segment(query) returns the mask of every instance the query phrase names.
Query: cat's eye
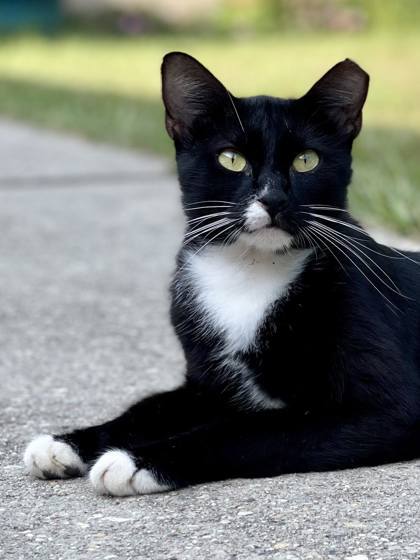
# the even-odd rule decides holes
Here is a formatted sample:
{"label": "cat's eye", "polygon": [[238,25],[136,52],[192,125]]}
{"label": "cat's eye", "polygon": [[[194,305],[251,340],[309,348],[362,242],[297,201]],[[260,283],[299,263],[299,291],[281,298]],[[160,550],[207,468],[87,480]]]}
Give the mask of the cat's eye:
{"label": "cat's eye", "polygon": [[316,168],[319,163],[319,157],[317,153],[313,150],[308,149],[301,153],[296,156],[293,162],[293,167],[296,171],[301,172],[306,172],[311,171]]}
{"label": "cat's eye", "polygon": [[219,164],[226,169],[230,171],[237,172],[241,172],[245,170],[247,163],[246,159],[239,153],[233,150],[224,150],[219,154],[218,159]]}

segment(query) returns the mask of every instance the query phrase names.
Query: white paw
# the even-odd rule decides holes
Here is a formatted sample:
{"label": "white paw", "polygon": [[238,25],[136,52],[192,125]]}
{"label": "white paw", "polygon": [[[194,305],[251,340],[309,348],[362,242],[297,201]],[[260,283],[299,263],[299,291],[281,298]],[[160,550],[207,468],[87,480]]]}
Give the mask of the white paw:
{"label": "white paw", "polygon": [[151,471],[147,469],[137,469],[134,461],[127,451],[120,450],[112,450],[105,453],[99,458],[90,471],[89,478],[94,488],[98,493],[119,496],[124,496],[160,492],[168,490],[169,486],[159,483]]}
{"label": "white paw", "polygon": [[67,478],[80,476],[86,472],[87,467],[71,446],[63,442],[56,440],[50,435],[41,435],[30,442],[25,451],[23,459],[28,473],[35,477],[43,479],[62,478]]}

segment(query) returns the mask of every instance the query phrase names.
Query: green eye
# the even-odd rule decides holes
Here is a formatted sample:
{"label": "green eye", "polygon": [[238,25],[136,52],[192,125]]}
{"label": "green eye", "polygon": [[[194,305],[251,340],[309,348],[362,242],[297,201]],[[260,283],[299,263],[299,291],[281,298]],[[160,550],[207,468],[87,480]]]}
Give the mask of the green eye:
{"label": "green eye", "polygon": [[296,156],[293,162],[293,168],[298,172],[307,172],[312,170],[316,168],[319,163],[319,157],[314,150],[306,150]]}
{"label": "green eye", "polygon": [[246,168],[247,164],[246,160],[240,153],[230,150],[225,150],[219,154],[218,158],[218,162],[226,169],[230,171],[237,172],[242,172]]}

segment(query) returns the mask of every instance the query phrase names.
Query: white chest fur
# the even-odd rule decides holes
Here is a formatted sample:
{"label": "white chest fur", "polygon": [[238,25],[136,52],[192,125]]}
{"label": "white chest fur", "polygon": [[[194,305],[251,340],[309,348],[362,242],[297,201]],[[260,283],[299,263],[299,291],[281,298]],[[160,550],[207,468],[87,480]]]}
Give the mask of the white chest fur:
{"label": "white chest fur", "polygon": [[226,247],[212,246],[195,255],[191,252],[188,269],[197,300],[208,319],[210,329],[223,333],[225,341],[223,352],[228,353],[245,350],[253,345],[258,328],[262,323],[267,312],[274,302],[285,296],[290,286],[302,271],[310,250],[293,250],[286,254],[277,255],[273,253],[247,249],[242,245],[237,244]]}

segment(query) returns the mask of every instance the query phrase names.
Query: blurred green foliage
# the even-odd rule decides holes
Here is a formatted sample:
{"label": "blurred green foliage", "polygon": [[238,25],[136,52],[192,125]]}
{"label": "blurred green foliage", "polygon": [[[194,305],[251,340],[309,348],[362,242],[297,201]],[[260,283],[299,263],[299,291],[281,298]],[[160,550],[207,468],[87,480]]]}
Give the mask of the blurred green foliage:
{"label": "blurred green foliage", "polygon": [[[235,34],[239,33],[254,34],[270,32],[308,30],[353,31],[413,28],[420,27],[420,0],[227,0],[207,0],[200,5],[188,0],[159,0],[132,5],[128,2],[114,2],[104,2],[102,7],[93,13],[88,10],[70,12],[67,22],[67,28],[87,29],[91,32],[103,30],[131,34],[141,34],[166,31],[174,33]],[[189,9],[178,10],[181,4],[188,5]]]}
{"label": "blurred green foliage", "polygon": [[220,3],[218,24],[224,29],[242,29],[258,31],[271,30],[288,30],[294,29],[355,31],[362,30],[398,29],[410,27],[417,29],[420,25],[420,2],[416,0],[389,1],[385,0],[225,0]]}
{"label": "blurred green foliage", "polygon": [[50,0],[0,0],[0,32],[37,28],[44,31],[81,31],[93,34],[109,33],[127,35],[162,33],[199,33],[209,35],[233,35],[238,33],[255,34],[271,32],[308,30],[351,31],[389,29],[420,28],[420,0],[225,0],[159,0],[139,2],[127,0],[99,0],[93,2]]}
{"label": "blurred green foliage", "polygon": [[382,0],[348,0],[346,4],[359,9],[366,14],[368,26],[372,29],[385,29],[390,30],[395,29],[397,30],[403,27],[411,27],[418,30],[420,23],[420,2],[417,0],[402,0],[398,1]]}

